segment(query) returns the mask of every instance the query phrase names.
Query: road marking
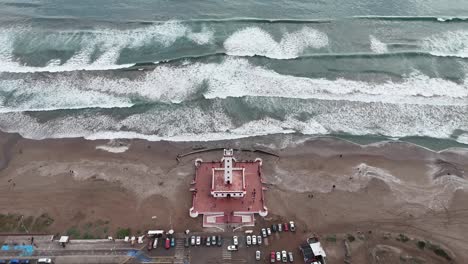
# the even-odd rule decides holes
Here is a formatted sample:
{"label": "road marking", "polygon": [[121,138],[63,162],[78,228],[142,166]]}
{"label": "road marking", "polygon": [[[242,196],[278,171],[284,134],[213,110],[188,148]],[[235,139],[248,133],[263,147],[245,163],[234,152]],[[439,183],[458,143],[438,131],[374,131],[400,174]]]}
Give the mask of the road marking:
{"label": "road marking", "polygon": [[227,250],[227,247],[223,247],[222,252],[222,256],[223,260],[224,260],[227,261],[225,260],[230,261],[232,258],[232,252]]}

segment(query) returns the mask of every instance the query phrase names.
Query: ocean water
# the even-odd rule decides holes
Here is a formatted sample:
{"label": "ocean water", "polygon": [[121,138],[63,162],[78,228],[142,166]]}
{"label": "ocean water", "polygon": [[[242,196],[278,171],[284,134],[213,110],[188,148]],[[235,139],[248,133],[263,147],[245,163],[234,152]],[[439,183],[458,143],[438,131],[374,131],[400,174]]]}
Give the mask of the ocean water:
{"label": "ocean water", "polygon": [[280,1],[252,0],[248,1],[84,0],[0,0],[0,129],[36,139],[71,137],[83,137],[91,139],[124,138],[143,138],[151,140],[213,140],[283,133],[296,133],[308,135],[334,135],[366,142],[376,139],[399,138],[436,148],[468,144],[468,1],[449,0],[383,1],[356,0],[306,1]]}

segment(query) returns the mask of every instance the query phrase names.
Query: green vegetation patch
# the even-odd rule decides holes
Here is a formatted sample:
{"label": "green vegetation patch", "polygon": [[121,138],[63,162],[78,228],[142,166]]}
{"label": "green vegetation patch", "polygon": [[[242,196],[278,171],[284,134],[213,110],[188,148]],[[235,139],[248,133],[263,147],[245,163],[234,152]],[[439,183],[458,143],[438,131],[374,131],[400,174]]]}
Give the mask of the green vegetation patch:
{"label": "green vegetation patch", "polygon": [[337,240],[337,239],[336,235],[330,235],[326,236],[326,241],[331,242],[336,242]]}
{"label": "green vegetation patch", "polygon": [[419,249],[423,250],[426,246],[426,242],[425,241],[421,241],[421,240],[417,242],[417,245]]}
{"label": "green vegetation patch", "polygon": [[131,229],[129,228],[119,228],[116,233],[116,238],[118,239],[122,239],[126,237],[126,236],[130,236],[131,232]]}
{"label": "green vegetation patch", "polygon": [[451,260],[451,258],[447,253],[447,252],[439,247],[436,248],[432,251],[437,255],[444,258],[449,261]]}
{"label": "green vegetation patch", "polygon": [[71,237],[72,238],[76,239],[80,238],[80,233],[79,229],[75,226],[74,226],[70,228],[66,231],[66,235]]}
{"label": "green vegetation patch", "polygon": [[48,227],[54,222],[54,219],[49,216],[49,215],[45,213],[36,218],[32,216],[28,216],[26,217],[20,214],[0,214],[0,232],[4,233],[11,232],[25,233],[32,232],[47,232]]}
{"label": "green vegetation patch", "polygon": [[410,240],[407,236],[403,234],[399,234],[396,239],[398,241],[402,242],[406,242]]}

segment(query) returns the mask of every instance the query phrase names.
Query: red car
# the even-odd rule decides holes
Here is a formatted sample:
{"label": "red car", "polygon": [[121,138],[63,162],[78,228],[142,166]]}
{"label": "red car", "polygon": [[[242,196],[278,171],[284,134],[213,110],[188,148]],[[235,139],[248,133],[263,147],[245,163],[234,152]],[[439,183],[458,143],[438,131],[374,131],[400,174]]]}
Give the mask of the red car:
{"label": "red car", "polygon": [[289,231],[289,227],[288,223],[284,223],[284,228],[283,228],[285,232]]}
{"label": "red car", "polygon": [[276,259],[276,255],[274,251],[271,252],[271,258],[270,256],[271,261],[269,262],[274,263]]}
{"label": "red car", "polygon": [[168,249],[170,248],[170,239],[168,238],[166,238],[165,243],[165,248]]}

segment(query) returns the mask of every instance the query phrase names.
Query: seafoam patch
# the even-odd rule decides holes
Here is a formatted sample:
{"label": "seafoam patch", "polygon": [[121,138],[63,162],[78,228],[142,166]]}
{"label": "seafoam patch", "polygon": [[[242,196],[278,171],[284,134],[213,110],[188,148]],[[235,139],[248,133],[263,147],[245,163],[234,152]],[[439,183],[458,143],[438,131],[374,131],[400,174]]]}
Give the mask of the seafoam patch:
{"label": "seafoam patch", "polygon": [[127,146],[110,146],[102,145],[100,146],[96,146],[96,149],[102,150],[113,153],[122,153],[128,150],[130,148]]}

